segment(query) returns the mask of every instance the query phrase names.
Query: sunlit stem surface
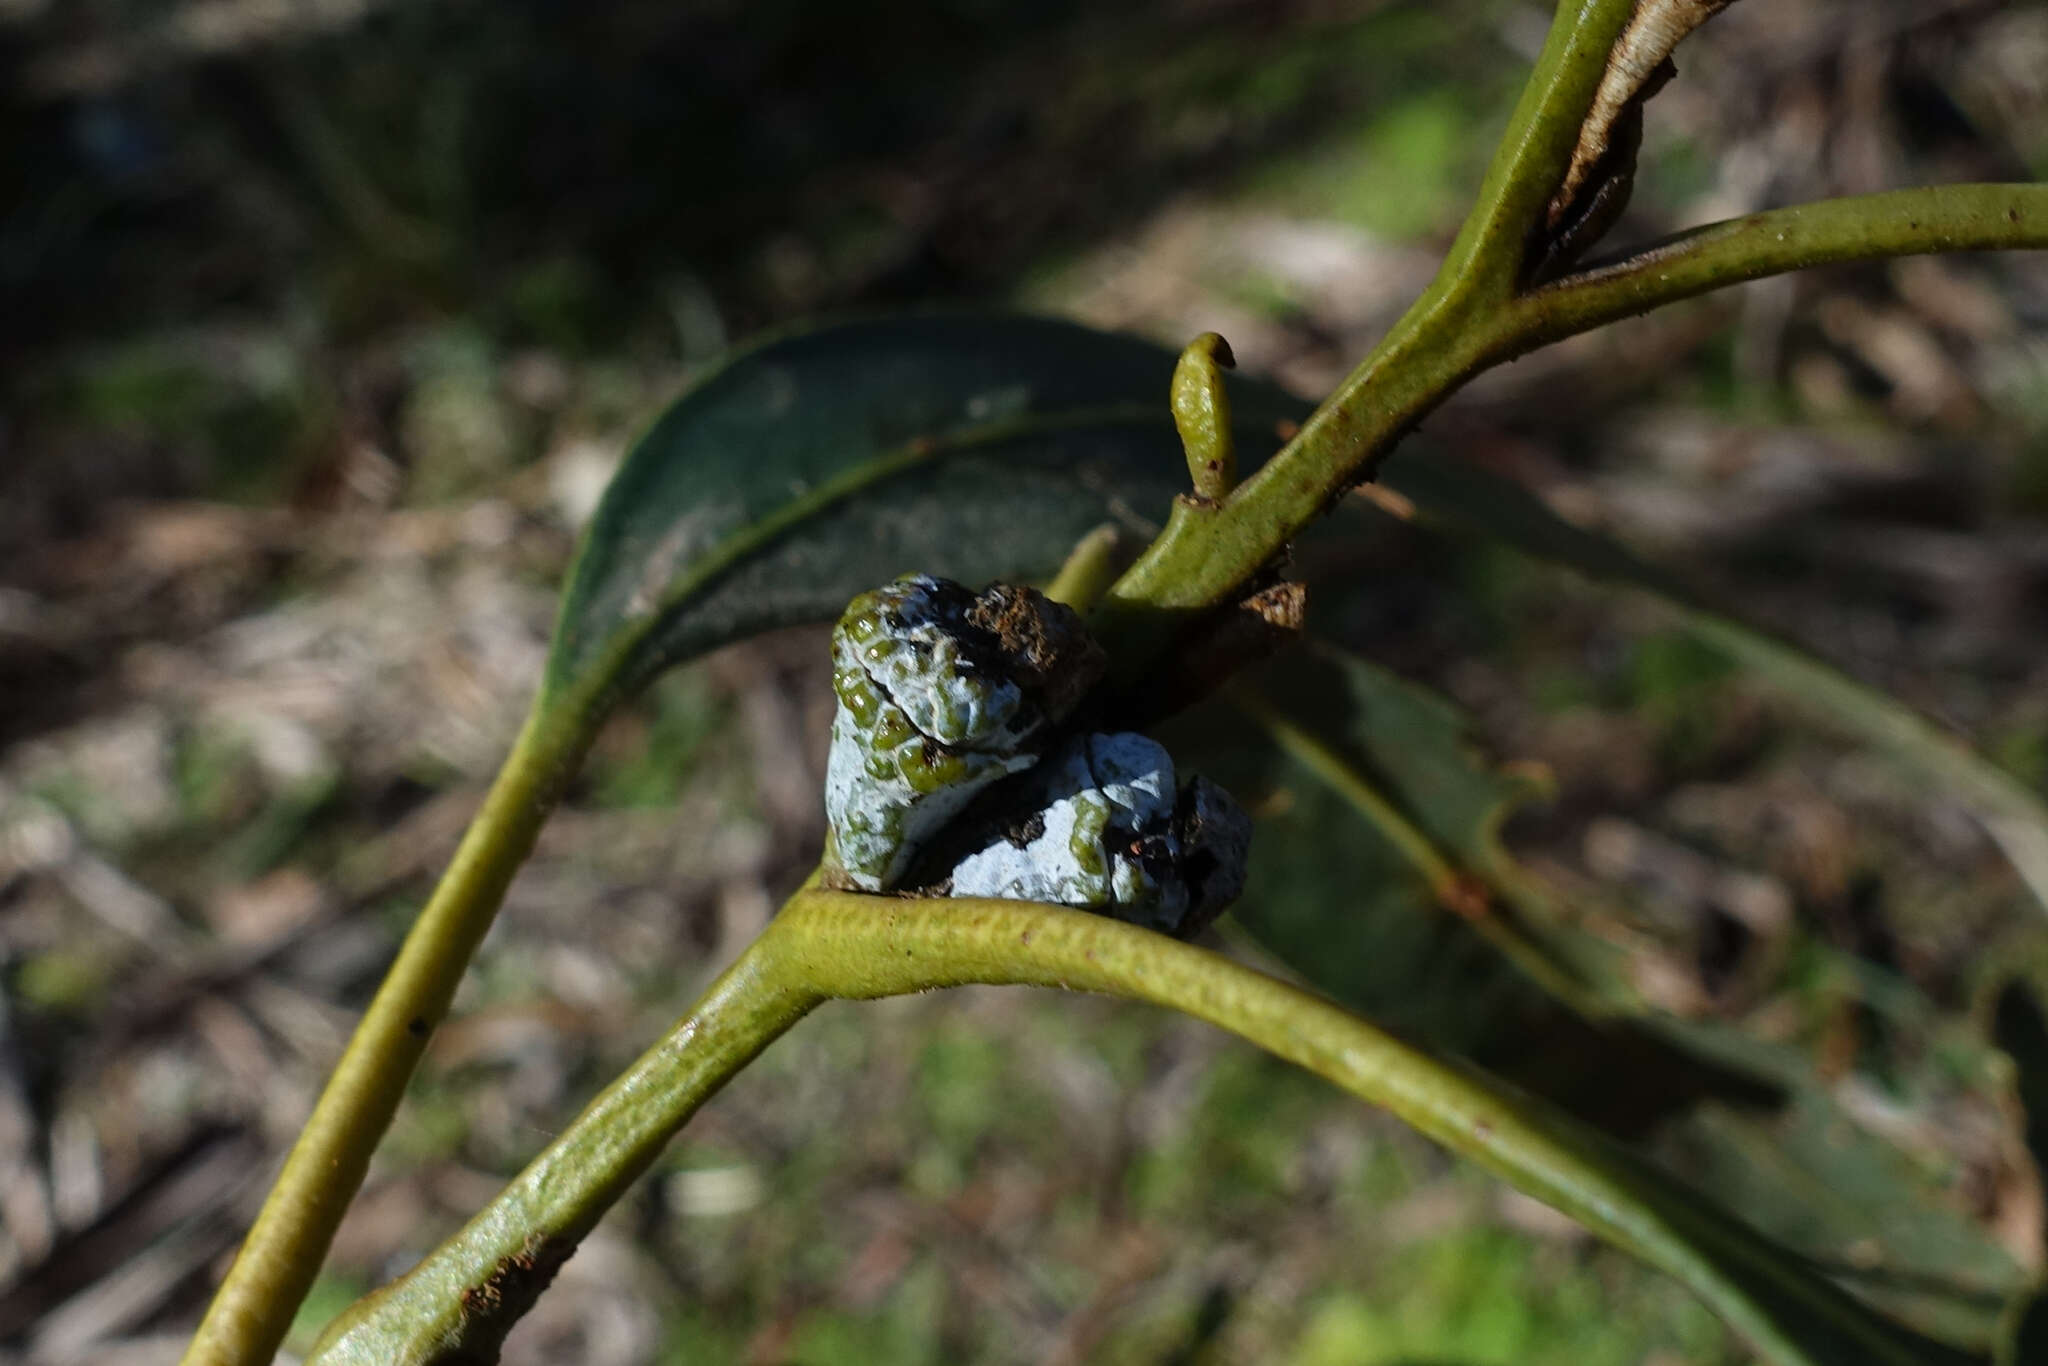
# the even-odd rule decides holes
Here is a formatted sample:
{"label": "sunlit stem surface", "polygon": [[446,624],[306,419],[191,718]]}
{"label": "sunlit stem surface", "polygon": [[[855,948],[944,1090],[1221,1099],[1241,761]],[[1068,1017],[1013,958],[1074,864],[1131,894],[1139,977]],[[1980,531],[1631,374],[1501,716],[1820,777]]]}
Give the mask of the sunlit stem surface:
{"label": "sunlit stem surface", "polygon": [[328,1366],[439,1366],[492,1357],[504,1334],[603,1209],[648,1166],[675,1130],[730,1077],[822,1000],[877,998],[974,983],[1079,989],[1170,1007],[1218,1025],[1373,1102],[1621,1246],[1681,1277],[1770,1356],[1794,1360],[1796,1346],[1733,1271],[1773,1281],[1809,1315],[1827,1318],[1874,1364],[1919,1361],[1857,1306],[1758,1236],[1645,1173],[1579,1123],[1474,1071],[1436,1059],[1309,993],[1209,951],[1095,914],[1016,901],[903,899],[813,890],[798,893],[761,937],[664,1039],[646,1053],[483,1212],[406,1276],[349,1310],[327,1333],[312,1359]]}

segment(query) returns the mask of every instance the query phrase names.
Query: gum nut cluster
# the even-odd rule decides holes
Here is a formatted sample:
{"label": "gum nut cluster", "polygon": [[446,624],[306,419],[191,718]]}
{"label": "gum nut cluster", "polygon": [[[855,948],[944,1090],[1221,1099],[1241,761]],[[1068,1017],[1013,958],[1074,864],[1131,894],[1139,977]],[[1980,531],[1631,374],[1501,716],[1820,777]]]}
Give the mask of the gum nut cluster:
{"label": "gum nut cluster", "polygon": [[1064,716],[1103,673],[1103,655],[1071,610],[1030,589],[998,585],[977,596],[960,585],[928,575],[910,575],[852,600],[833,635],[833,683],[838,700],[826,777],[826,804],[838,860],[850,885],[869,892],[894,889],[920,845],[987,786],[1037,762],[1032,743]]}
{"label": "gum nut cluster", "polygon": [[[1173,934],[1192,935],[1237,897],[1242,887],[1251,825],[1226,792],[1198,776],[1178,785],[1172,760],[1158,743],[1136,734],[1084,734],[1055,744],[1055,731],[1104,673],[1105,657],[1072,611],[1032,590],[996,585],[977,596],[954,582],[913,574],[852,601],[833,635],[834,685],[838,700],[826,784],[827,813],[842,884],[868,891],[894,891],[914,868],[923,892],[1042,901],[1091,909]],[[918,859],[932,839],[993,783],[1027,771],[1002,793],[996,810],[976,809],[969,827],[946,832],[943,858]]]}
{"label": "gum nut cluster", "polygon": [[951,873],[951,895],[1033,900],[1092,909],[1172,935],[1192,936],[1241,893],[1250,836],[1250,820],[1225,791],[1198,775],[1177,789],[1173,761],[1161,745],[1138,734],[1081,735],[1047,756],[1024,783],[1031,793],[1018,806],[1035,814],[960,861]]}

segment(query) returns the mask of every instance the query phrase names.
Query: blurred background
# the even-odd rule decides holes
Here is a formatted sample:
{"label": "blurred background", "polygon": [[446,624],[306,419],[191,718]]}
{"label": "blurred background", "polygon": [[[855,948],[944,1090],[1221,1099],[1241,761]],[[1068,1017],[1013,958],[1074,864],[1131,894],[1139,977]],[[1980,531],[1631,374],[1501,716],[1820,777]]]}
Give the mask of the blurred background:
{"label": "blurred background", "polygon": [[[534,686],[573,539],[632,433],[731,343],[804,316],[973,300],[1052,312],[1170,342],[1221,330],[1246,368],[1319,397],[1434,271],[1549,19],[1529,0],[1133,0],[1129,4],[771,0],[0,0],[0,1361],[171,1362],[320,1081],[504,752]],[[1751,1358],[1690,1296],[1375,1114],[1193,1022],[1091,999],[985,989],[819,1012],[707,1109],[576,1257],[507,1350],[522,1362],[1737,1363]],[[2041,958],[2041,912],[1968,812],[1740,672],[1651,600],[1381,519],[1345,553],[1331,597],[1349,642],[1463,707],[1487,752],[1546,773],[1550,794],[1509,825],[1509,846],[1662,1009],[1772,1051],[1792,1104],[1713,1102],[1628,1123],[1668,1161],[1871,1288],[1937,1278],[1915,1320],[1971,1332],[2041,1260],[2041,1196],[1982,1017],[1990,967]],[[1913,260],[1767,282],[1558,346],[1485,378],[1425,427],[1434,447],[1502,473],[1966,735],[2037,790],[2048,780],[2048,264],[2039,255]],[[291,1349],[477,1208],[755,932],[816,855],[827,694],[821,634],[800,630],[732,649],[667,676],[614,722],[509,898],[294,1332]],[[1915,183],[2048,175],[2048,7],[1963,0],[1780,0],[1736,7],[1680,52],[1681,78],[1653,103],[1625,242],[1757,208]],[[1505,1021],[1500,967],[1426,908],[1344,920],[1369,872],[1317,860],[1360,836],[1284,773],[1243,796],[1267,824],[1265,895],[1331,911],[1317,932],[1401,980],[1382,1013],[1421,1038],[1480,1055]],[[1508,1059],[1567,1074],[1590,1067],[1564,1039]]]}

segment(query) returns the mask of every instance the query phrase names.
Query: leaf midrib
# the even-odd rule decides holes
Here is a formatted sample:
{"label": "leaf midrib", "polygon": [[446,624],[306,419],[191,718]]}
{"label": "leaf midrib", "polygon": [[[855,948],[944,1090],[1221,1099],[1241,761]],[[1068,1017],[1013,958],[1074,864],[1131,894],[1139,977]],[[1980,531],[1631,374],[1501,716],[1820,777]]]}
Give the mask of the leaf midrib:
{"label": "leaf midrib", "polygon": [[[913,469],[988,449],[1024,437],[1094,427],[1171,427],[1171,414],[1163,405],[1120,403],[1079,408],[1056,414],[1017,417],[965,428],[942,435],[916,437],[855,463],[725,537],[676,579],[652,608],[596,649],[589,674],[579,683],[562,672],[574,662],[564,655],[549,662],[540,705],[551,708],[569,703],[598,715],[607,710],[637,651],[688,600],[807,521],[873,487]],[[563,619],[578,605],[583,576],[579,573],[564,591]]]}

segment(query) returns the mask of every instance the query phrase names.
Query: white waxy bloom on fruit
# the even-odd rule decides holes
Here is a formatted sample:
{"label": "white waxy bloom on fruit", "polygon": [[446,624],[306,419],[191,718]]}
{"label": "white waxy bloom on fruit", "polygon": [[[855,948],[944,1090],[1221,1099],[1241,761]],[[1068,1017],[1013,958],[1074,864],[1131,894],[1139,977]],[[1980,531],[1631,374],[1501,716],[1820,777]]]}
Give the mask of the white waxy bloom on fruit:
{"label": "white waxy bloom on fruit", "polygon": [[1199,776],[1178,790],[1171,758],[1156,742],[1134,733],[1081,735],[1045,759],[1022,785],[1018,810],[1028,814],[952,869],[950,894],[1041,901],[1089,909],[1182,937],[1196,932],[1241,893],[1250,834],[1250,821],[1225,791]]}
{"label": "white waxy bloom on fruit", "polygon": [[826,777],[826,804],[836,855],[848,883],[867,892],[893,889],[923,843],[991,783],[1036,763],[1034,744],[1102,674],[1102,655],[1071,610],[1031,590],[998,585],[977,596],[958,584],[926,575],[910,575],[852,601],[833,635],[835,693],[839,699]]}
{"label": "white waxy bloom on fruit", "polygon": [[[1056,729],[1103,673],[1104,657],[1071,610],[1031,590],[995,585],[980,595],[933,576],[911,575],[853,600],[833,633],[834,687],[839,700],[827,770],[826,801],[839,884],[869,891],[895,891],[911,874],[928,891],[1046,902],[1090,909],[1169,933],[1190,936],[1235,899],[1242,887],[1251,826],[1229,795],[1199,776],[1181,786],[1165,749],[1137,733],[1082,734],[1052,747]],[[967,828],[948,832],[921,865],[918,856],[977,796],[1011,775],[1023,775],[976,809]]]}

